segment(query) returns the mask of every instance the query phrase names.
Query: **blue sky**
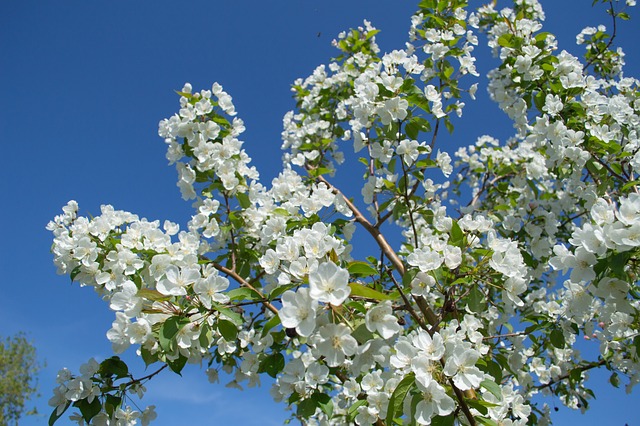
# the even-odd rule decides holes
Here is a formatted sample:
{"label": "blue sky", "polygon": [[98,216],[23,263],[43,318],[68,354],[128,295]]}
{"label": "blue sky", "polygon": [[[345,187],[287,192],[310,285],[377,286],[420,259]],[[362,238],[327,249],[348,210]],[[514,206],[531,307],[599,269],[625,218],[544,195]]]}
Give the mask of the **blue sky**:
{"label": "blue sky", "polygon": [[[337,53],[329,44],[338,32],[361,24],[365,18],[382,30],[377,39],[384,52],[403,46],[414,2],[367,0],[180,1],[156,0],[78,0],[60,1],[6,0],[0,3],[0,131],[4,154],[0,157],[1,191],[4,207],[0,211],[4,243],[0,245],[0,306],[1,336],[25,330],[47,364],[40,376],[41,397],[34,402],[44,415],[26,418],[22,426],[45,425],[50,411],[47,404],[58,368],[67,367],[75,370],[91,356],[101,359],[111,355],[110,345],[104,336],[114,316],[92,291],[70,284],[69,277],[56,275],[50,252],[51,238],[44,226],[70,198],[78,201],[82,214],[98,213],[102,203],[152,219],[168,219],[185,225],[192,210],[180,197],[174,169],[166,166],[165,145],[157,135],[157,122],[178,110],[178,97],[173,93],[189,80],[198,91],[217,81],[233,96],[237,111],[246,124],[245,147],[267,183],[278,173],[280,162],[280,135],[283,114],[293,107],[289,85],[297,78],[306,76]],[[267,380],[260,391],[242,393],[208,383],[203,373],[192,366],[183,378],[166,374],[151,382],[142,404],[157,404],[158,425],[197,423],[258,425],[281,424],[287,414],[269,398]],[[594,13],[590,0],[542,1],[547,11],[546,29],[559,35],[560,47],[578,53],[573,37],[586,25],[611,24],[604,13]],[[443,141],[445,148],[471,143],[480,135],[490,134],[503,138],[511,134],[510,124],[480,89],[479,101],[468,106],[454,136]],[[640,398],[609,387],[599,393],[591,415],[584,417],[559,410],[557,423],[634,425],[637,417],[630,408]],[[640,76],[640,63],[633,50],[640,34],[637,20],[620,25],[620,42],[627,54],[627,74]],[[494,64],[483,49],[477,66],[485,72]]]}

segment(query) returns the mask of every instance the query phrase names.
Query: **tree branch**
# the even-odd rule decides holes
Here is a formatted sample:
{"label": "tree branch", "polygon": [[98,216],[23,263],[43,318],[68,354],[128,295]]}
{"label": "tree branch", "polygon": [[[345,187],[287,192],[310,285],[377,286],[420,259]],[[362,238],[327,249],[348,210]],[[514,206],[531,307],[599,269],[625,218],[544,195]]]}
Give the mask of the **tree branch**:
{"label": "tree branch", "polygon": [[234,271],[219,264],[212,261],[212,265],[218,270],[229,276],[230,276],[242,286],[250,289],[258,294],[262,298],[261,303],[268,309],[275,314],[278,315],[278,311],[267,299],[264,294],[244,279]]}
{"label": "tree branch", "polygon": [[535,389],[541,390],[554,385],[560,382],[569,378],[572,372],[578,370],[576,371],[583,372],[595,368],[602,366],[606,364],[606,360],[600,360],[600,361],[577,367],[562,375],[557,378],[557,379],[545,384],[541,385],[535,386]]}

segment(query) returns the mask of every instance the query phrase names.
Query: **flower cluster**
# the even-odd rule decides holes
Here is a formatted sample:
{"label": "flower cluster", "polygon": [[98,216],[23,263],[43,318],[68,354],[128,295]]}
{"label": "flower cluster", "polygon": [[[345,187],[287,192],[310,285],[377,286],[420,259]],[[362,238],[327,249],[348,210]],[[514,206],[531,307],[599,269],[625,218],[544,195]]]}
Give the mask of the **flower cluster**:
{"label": "flower cluster", "polygon": [[[536,0],[516,0],[513,7],[499,10],[492,4],[471,12],[464,0],[423,0],[412,19],[407,46],[381,55],[371,23],[337,36],[338,57],[292,85],[297,108],[284,116],[282,172],[268,184],[262,184],[238,136],[245,130],[230,97],[219,84],[196,93],[188,83],[180,91],[180,113],[160,122],[159,134],[166,141],[168,162],[176,165],[182,198],[195,200],[193,214],[184,231],[172,222],[149,221],[105,205],[93,218],[79,217],[77,204],[71,201],[47,227],[54,235],[53,255],[58,271],[95,290],[116,314],[107,336],[118,355],[133,345],[147,366],[160,365],[152,374],[136,380],[118,357],[84,365],[78,377],[63,369],[52,400],[54,422],[71,406],[81,410],[70,417],[80,424],[145,424],[156,415],[151,407],[141,413],[128,407],[126,397],[144,392],[142,384],[167,368],[179,374],[186,364],[207,364],[207,377],[215,383],[224,371],[229,387],[256,386],[264,373],[275,379],[271,394],[292,408],[292,416],[307,424],[549,424],[549,408],[534,395],[555,395],[569,407],[585,409],[593,393],[587,386],[588,371],[602,366],[612,371],[612,385],[626,376],[628,391],[640,380],[640,196],[636,193],[640,163],[640,99],[637,80],[622,75],[623,52],[612,47],[604,28],[586,28],[577,39],[588,46],[584,61],[559,47],[553,34],[542,32],[544,13]],[[452,155],[438,144],[440,128],[454,129],[452,118],[462,116],[465,100],[474,99],[478,84],[462,85],[463,78],[478,75],[473,54],[478,41],[476,30],[484,31],[501,65],[489,73],[489,95],[514,122],[515,135],[503,143],[488,135]],[[343,186],[337,166],[348,162],[362,168],[363,184],[353,193],[353,174]],[[575,346],[579,337],[600,344],[597,355],[584,354]],[[611,3],[610,13],[615,20],[629,17]],[[371,244],[352,238],[358,227]]]}

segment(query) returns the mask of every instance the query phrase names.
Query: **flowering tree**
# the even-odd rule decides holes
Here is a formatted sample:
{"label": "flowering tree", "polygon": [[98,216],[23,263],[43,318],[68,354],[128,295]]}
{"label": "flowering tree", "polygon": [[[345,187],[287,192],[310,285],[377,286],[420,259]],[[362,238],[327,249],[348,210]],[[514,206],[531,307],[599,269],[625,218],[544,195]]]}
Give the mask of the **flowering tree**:
{"label": "flowering tree", "polygon": [[[629,391],[640,379],[640,291],[637,278],[640,267],[640,196],[637,189],[640,158],[638,81],[622,75],[623,53],[612,48],[617,21],[629,19],[624,10],[636,2],[604,1],[613,20],[612,34],[602,27],[584,29],[577,40],[586,47],[584,60],[557,49],[554,35],[542,31],[543,10],[535,0],[517,0],[512,8],[497,10],[495,3],[472,11],[464,0],[422,0],[412,19],[407,47],[381,55],[375,41],[377,32],[369,23],[338,36],[339,56],[293,84],[297,108],[284,116],[282,172],[268,185],[262,184],[239,138],[245,128],[229,96],[217,83],[209,90],[194,91],[188,83],[180,90],[180,113],[160,122],[159,135],[166,141],[168,162],[176,165],[182,198],[193,201],[194,213],[185,230],[170,222],[149,221],[106,205],[95,218],[78,217],[78,205],[72,200],[48,226],[55,236],[53,251],[58,270],[83,286],[91,286],[116,314],[108,336],[117,355],[133,345],[152,373],[136,379],[118,356],[84,364],[77,375],[64,368],[59,374],[50,425],[73,406],[78,424],[145,425],[156,416],[152,406],[141,412],[130,407],[130,397],[143,395],[145,384],[164,369],[179,373],[188,364],[206,364],[209,379],[216,382],[220,369],[231,375],[233,386],[258,384],[262,373],[275,378],[272,396],[292,408],[292,416],[306,424],[539,425],[550,423],[548,406],[535,394],[554,395],[569,407],[586,409],[592,394],[587,381],[589,369],[607,368],[614,386],[625,380]],[[504,143],[486,135],[452,155],[437,143],[443,127],[453,132],[452,115],[461,116],[466,98],[473,98],[478,85],[466,81],[477,74],[473,52],[482,31],[501,64],[489,74],[488,92],[514,123],[515,135]],[[361,193],[347,193],[335,173],[348,162],[350,182],[363,175]],[[574,344],[582,338],[598,340],[600,353],[585,359]],[[357,227],[369,235],[364,248],[351,245]]]}

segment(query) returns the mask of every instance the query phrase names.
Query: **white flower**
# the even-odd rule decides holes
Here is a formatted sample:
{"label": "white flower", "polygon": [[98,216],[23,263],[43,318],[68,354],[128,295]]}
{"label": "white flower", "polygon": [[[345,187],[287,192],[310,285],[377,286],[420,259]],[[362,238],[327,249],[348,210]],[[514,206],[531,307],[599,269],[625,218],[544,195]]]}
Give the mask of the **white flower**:
{"label": "white flower", "polygon": [[136,296],[138,289],[136,285],[133,281],[127,280],[122,283],[120,287],[120,291],[113,295],[110,302],[110,308],[113,310],[122,310],[130,318],[137,316],[142,307],[142,299]]}
{"label": "white flower", "polygon": [[283,327],[288,328],[295,328],[298,333],[302,336],[309,337],[315,329],[316,325],[316,312],[318,304],[316,300],[310,297],[308,288],[299,288],[296,293],[290,290],[285,292],[282,296],[282,302],[283,306],[278,313]]}
{"label": "white flower", "polygon": [[223,303],[227,303],[229,300],[229,296],[220,293],[229,287],[229,279],[220,276],[216,273],[212,273],[205,278],[198,278],[193,287],[194,290],[198,295],[200,302],[208,309],[210,310],[212,302]]}
{"label": "white flower", "polygon": [[416,335],[411,340],[412,344],[420,351],[420,354],[426,356],[429,360],[436,361],[442,358],[445,352],[444,342],[442,336],[436,332],[431,336],[424,330],[420,329]]}
{"label": "white flower", "polygon": [[358,346],[357,341],[350,335],[349,328],[342,324],[337,324],[329,323],[320,328],[317,336],[318,342],[316,346],[320,355],[325,357],[325,360],[330,367],[335,367],[344,363],[346,356],[350,356],[356,353]]}
{"label": "white flower", "polygon": [[169,265],[165,272],[165,278],[159,281],[156,288],[161,293],[165,295],[173,295],[178,296],[187,294],[186,287],[196,282],[200,277],[200,272],[194,268],[186,268],[181,270],[174,265]]}
{"label": "white flower", "polygon": [[383,125],[388,125],[392,122],[398,120],[404,120],[407,115],[408,101],[399,97],[394,97],[396,98],[389,99],[384,102],[384,105],[378,108],[377,112]]}
{"label": "white flower", "polygon": [[453,378],[454,383],[458,389],[463,390],[478,388],[485,376],[475,365],[480,355],[478,352],[472,349],[465,349],[461,346],[457,346],[454,350],[453,354],[447,359],[443,370],[446,375]]}
{"label": "white flower", "polygon": [[435,381],[430,381],[427,387],[418,382],[419,389],[423,392],[422,399],[418,403],[415,410],[415,418],[416,422],[422,425],[430,425],[433,417],[437,415],[440,416],[445,416],[453,412],[455,408],[455,404],[452,398],[447,395],[443,387]]}
{"label": "white flower", "polygon": [[398,323],[397,318],[392,313],[391,301],[386,301],[369,309],[365,317],[365,323],[368,330],[372,332],[378,332],[384,339],[388,339],[402,331],[402,327]]}
{"label": "white flower", "polygon": [[322,263],[318,266],[317,270],[309,274],[310,296],[315,299],[322,302],[329,303],[335,306],[341,305],[351,292],[348,282],[349,275],[348,271],[335,265],[332,261]]}

